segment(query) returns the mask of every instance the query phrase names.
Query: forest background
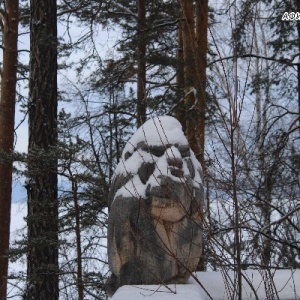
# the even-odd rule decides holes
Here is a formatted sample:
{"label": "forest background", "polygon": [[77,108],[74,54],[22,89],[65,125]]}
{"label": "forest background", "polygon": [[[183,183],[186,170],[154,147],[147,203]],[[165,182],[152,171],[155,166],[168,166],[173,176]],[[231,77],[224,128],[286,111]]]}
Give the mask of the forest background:
{"label": "forest background", "polygon": [[[2,52],[0,126],[0,284],[0,299],[7,297],[30,299],[83,299],[87,297],[105,299],[105,283],[108,273],[106,254],[107,198],[114,170],[126,142],[135,130],[149,118],[159,115],[173,115],[180,121],[192,148],[203,167],[205,176],[204,255],[198,270],[234,270],[237,275],[232,285],[232,298],[241,297],[241,281],[244,270],[251,268],[263,270],[270,299],[277,290],[272,288],[272,271],[279,269],[298,269],[300,264],[300,194],[299,187],[300,157],[299,149],[300,67],[300,20],[282,20],[283,13],[300,11],[300,1],[164,1],[159,0],[119,1],[23,1],[0,1]],[[10,241],[9,256],[8,251],[11,198],[11,173],[16,184],[24,186],[23,195],[15,197],[28,200],[27,228]],[[8,257],[11,262],[28,261],[22,273],[10,272],[6,277]],[[28,137],[28,143],[18,143]]]}

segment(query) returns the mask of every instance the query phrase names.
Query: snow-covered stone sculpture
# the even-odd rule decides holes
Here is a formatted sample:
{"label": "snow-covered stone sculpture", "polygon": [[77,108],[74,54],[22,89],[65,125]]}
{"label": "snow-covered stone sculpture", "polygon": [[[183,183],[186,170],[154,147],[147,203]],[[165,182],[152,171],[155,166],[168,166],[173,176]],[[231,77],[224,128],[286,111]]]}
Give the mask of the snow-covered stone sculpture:
{"label": "snow-covered stone sculpture", "polygon": [[164,116],[151,119],[141,126],[127,143],[115,172],[109,196],[108,245],[108,258],[110,270],[112,274],[107,287],[113,292],[121,285],[132,284],[185,283],[197,265],[202,251],[202,224],[203,191],[202,172],[201,167],[194,154],[189,147],[179,122],[174,117]]}

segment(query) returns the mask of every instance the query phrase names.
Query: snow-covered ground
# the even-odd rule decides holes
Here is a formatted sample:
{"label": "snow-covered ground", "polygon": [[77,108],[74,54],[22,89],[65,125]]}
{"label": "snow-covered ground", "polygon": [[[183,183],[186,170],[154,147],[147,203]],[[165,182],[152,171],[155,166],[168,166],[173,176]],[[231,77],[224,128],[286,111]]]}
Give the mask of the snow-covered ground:
{"label": "snow-covered ground", "polygon": [[[182,285],[170,285],[166,286],[160,285],[154,285],[124,286],[119,288],[111,300],[143,300],[147,299],[152,300],[201,300],[212,299],[216,300],[227,299],[237,299],[233,295],[234,272],[230,271],[225,273],[221,272],[199,272],[195,274],[196,279],[191,278],[188,284]],[[242,299],[278,299],[283,300],[300,299],[300,270],[293,271],[289,270],[277,270],[272,273],[274,285],[271,280],[266,280],[266,272],[255,270],[242,271],[246,279],[243,279],[243,292]],[[201,286],[205,287],[205,291]]]}

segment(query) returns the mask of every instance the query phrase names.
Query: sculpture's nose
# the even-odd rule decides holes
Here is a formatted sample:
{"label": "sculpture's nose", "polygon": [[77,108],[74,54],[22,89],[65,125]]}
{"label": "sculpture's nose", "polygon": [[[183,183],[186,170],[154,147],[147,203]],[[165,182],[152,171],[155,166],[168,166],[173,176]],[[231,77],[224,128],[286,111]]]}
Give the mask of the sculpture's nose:
{"label": "sculpture's nose", "polygon": [[176,177],[183,177],[184,173],[182,169],[174,168],[170,168],[171,172],[172,175]]}
{"label": "sculpture's nose", "polygon": [[167,162],[169,166],[169,169],[172,175],[177,177],[181,177],[185,174],[184,173],[182,169],[183,163],[182,158],[180,153],[176,147],[172,147],[167,150]]}
{"label": "sculpture's nose", "polygon": [[168,158],[167,159],[168,165],[172,167],[175,167],[181,169],[183,164],[182,159],[175,157],[170,157]]}

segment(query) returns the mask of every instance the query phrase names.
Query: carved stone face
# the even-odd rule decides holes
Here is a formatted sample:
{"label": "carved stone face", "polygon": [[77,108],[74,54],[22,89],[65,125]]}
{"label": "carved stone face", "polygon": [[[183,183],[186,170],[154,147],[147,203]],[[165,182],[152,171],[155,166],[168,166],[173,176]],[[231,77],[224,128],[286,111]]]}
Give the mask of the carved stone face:
{"label": "carved stone face", "polygon": [[[109,197],[110,209],[108,235],[108,257],[111,270],[118,280],[118,284],[147,284],[171,281],[176,282],[188,277],[187,267],[190,270],[195,268],[201,254],[202,231],[201,224],[203,197],[202,170],[199,163],[190,149],[178,121],[171,117],[159,117],[147,121],[128,142],[123,152],[121,160],[116,169]],[[133,271],[139,273],[138,277],[134,276]]]}
{"label": "carved stone face", "polygon": [[170,117],[162,117],[148,120],[133,136],[126,145],[122,155],[121,160],[116,169],[112,188],[109,197],[112,203],[117,196],[142,198],[150,204],[153,200],[153,196],[169,199],[176,194],[178,188],[169,187],[172,180],[176,186],[186,185],[185,192],[191,195],[185,195],[189,198],[195,193],[195,189],[202,189],[202,169],[194,154],[190,149],[187,141],[182,131],[180,123],[174,118]]}

